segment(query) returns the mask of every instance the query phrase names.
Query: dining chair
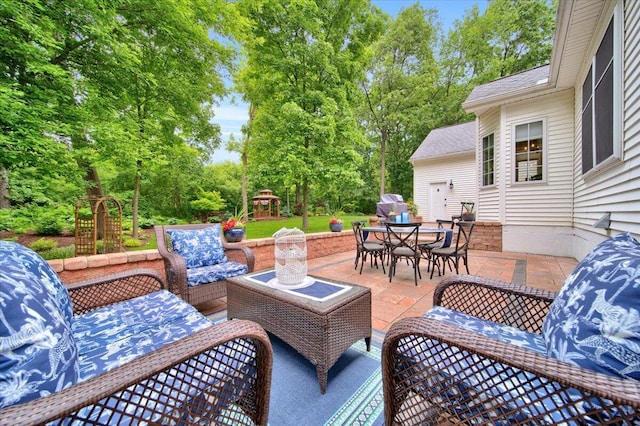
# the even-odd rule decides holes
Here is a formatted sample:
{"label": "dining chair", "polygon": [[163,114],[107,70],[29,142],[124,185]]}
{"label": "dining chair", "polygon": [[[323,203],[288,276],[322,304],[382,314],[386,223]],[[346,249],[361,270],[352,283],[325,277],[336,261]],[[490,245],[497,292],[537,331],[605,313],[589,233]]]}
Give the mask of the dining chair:
{"label": "dining chair", "polygon": [[418,246],[419,229],[422,223],[396,223],[392,224],[388,223],[386,225],[387,231],[385,236],[388,240],[387,245],[390,258],[389,267],[389,282],[391,282],[396,270],[397,260],[404,259],[413,266],[414,272],[414,277],[415,285],[417,286],[418,277],[422,278],[419,268],[419,264],[421,256],[421,252]]}
{"label": "dining chair", "polygon": [[[442,247],[446,237],[446,232],[438,233],[437,232],[435,240],[418,244],[420,249],[422,258],[427,261],[427,271],[431,269],[432,257],[431,251],[436,248],[440,248]],[[443,229],[447,228],[453,230],[456,221],[450,220],[437,219],[436,221],[438,229]]]}
{"label": "dining chair", "polygon": [[359,273],[361,274],[363,269],[364,264],[367,260],[367,256],[370,256],[371,267],[375,266],[378,269],[378,260],[379,258],[384,273],[386,273],[384,262],[385,262],[386,246],[381,242],[377,242],[369,241],[364,237],[364,233],[362,229],[367,223],[364,221],[352,221],[352,227],[356,240],[356,249],[355,270],[360,262],[360,269]]}
{"label": "dining chair", "polygon": [[459,262],[462,258],[468,275],[469,273],[467,254],[470,241],[475,222],[466,222],[460,221],[455,223],[458,229],[455,245],[445,248],[435,248],[431,250],[432,261],[434,266],[431,271],[431,278],[436,267],[438,268],[439,276],[441,275],[440,270],[440,258],[442,261],[442,273],[444,275],[446,264],[449,264],[450,270],[452,270],[451,261],[455,267],[456,274],[459,274]]}

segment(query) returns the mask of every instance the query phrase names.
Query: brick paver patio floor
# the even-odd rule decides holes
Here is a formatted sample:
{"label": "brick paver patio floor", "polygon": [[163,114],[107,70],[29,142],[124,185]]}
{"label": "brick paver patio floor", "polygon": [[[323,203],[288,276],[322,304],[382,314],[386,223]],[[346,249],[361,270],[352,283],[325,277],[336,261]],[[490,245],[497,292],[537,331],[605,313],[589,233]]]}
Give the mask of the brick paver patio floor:
{"label": "brick paver patio floor", "polygon": [[[420,316],[432,306],[433,293],[436,285],[445,277],[455,274],[447,269],[444,276],[438,277],[437,272],[431,280],[425,262],[421,266],[422,278],[415,287],[412,267],[401,262],[397,266],[396,275],[389,284],[388,275],[383,274],[382,269],[372,268],[367,262],[361,274],[354,268],[355,250],[344,252],[308,261],[308,270],[310,275],[362,285],[372,289],[372,327],[385,332],[393,322],[400,318],[412,316]],[[522,284],[533,287],[557,291],[567,277],[578,263],[577,259],[520,253],[477,251],[471,250],[469,254],[469,268],[470,274]],[[224,299],[199,307],[205,313],[214,312],[227,306]],[[460,272],[466,272],[463,265]]]}

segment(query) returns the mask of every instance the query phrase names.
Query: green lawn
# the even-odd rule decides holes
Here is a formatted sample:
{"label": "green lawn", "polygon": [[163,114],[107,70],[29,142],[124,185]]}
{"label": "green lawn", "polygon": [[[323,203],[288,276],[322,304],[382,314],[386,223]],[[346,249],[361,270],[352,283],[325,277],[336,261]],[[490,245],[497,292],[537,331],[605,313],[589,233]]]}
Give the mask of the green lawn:
{"label": "green lawn", "polygon": [[[246,239],[267,238],[272,237],[274,233],[283,228],[302,228],[302,217],[295,217],[282,220],[265,220],[252,222],[245,224],[246,232]],[[303,231],[307,234],[330,231],[329,226],[329,216],[309,216],[308,229]],[[368,222],[369,216],[340,216],[344,224],[343,230],[347,230],[351,229],[351,222],[354,221],[364,220]]]}

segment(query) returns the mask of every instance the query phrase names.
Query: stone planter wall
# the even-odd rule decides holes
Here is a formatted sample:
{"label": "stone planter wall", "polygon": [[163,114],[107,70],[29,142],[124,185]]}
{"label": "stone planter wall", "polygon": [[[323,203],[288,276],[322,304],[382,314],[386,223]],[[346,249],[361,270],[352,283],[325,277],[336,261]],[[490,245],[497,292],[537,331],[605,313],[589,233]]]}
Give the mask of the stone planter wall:
{"label": "stone planter wall", "polygon": [[[135,268],[152,268],[164,277],[164,268],[163,261],[157,250],[143,250],[134,252],[114,253],[53,260],[47,261],[60,276],[63,282],[69,283]],[[308,259],[322,257],[341,252],[353,251],[355,257],[355,238],[351,229],[340,232],[330,232],[311,234],[306,236],[307,253]],[[245,240],[238,244],[244,245],[252,249],[255,257],[255,270],[264,270],[274,268],[275,262],[273,238]]]}

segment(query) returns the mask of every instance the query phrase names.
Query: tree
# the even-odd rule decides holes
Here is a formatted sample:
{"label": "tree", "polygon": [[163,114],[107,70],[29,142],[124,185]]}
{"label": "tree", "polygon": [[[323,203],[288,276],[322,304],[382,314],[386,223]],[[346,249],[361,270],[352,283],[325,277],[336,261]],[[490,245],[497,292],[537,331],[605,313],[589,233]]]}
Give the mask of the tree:
{"label": "tree", "polygon": [[309,200],[312,189],[333,185],[347,186],[359,184],[359,177],[356,172],[359,159],[357,148],[365,143],[365,139],[357,127],[352,107],[357,91],[356,83],[361,76],[367,46],[380,32],[380,19],[365,0],[300,0],[295,2],[283,1],[244,0],[238,3],[242,13],[250,22],[242,39],[247,60],[242,77],[245,97],[255,106],[255,117],[251,125],[250,164],[279,180],[284,188],[296,187],[301,193],[303,209],[303,229],[307,229]]}
{"label": "tree", "polygon": [[118,29],[122,32],[121,40],[133,55],[125,66],[104,69],[103,81],[108,81],[116,97],[100,105],[101,99],[94,99],[96,110],[107,112],[101,126],[91,133],[103,155],[116,155],[115,161],[121,168],[133,170],[133,221],[134,239],[137,232],[139,194],[145,165],[162,160],[170,145],[186,143],[210,154],[220,143],[219,126],[211,122],[214,98],[225,93],[225,87],[218,69],[232,66],[233,48],[210,36],[210,31],[229,35],[233,8],[221,0],[200,0],[169,2],[141,0],[128,3],[118,10],[122,26]]}
{"label": "tree", "polygon": [[[420,121],[430,123],[433,112],[430,107],[431,101],[437,89],[438,69],[434,56],[433,49],[436,39],[435,10],[426,10],[417,4],[401,11],[395,21],[390,22],[387,30],[383,37],[372,47],[373,51],[366,78],[361,85],[365,102],[360,114],[367,132],[376,143],[380,158],[379,177],[380,181],[379,196],[386,192],[387,157],[391,158],[396,172],[391,174],[394,178],[394,185],[402,194],[401,185],[403,181],[411,181],[410,167],[407,161],[412,152],[417,148],[411,133],[413,122]],[[402,177],[402,169],[407,169]]]}
{"label": "tree", "polygon": [[[60,119],[64,114],[66,104],[73,89],[73,78],[54,58],[63,49],[57,33],[57,11],[55,7],[43,6],[39,2],[7,0],[0,3],[0,193],[0,208],[11,207],[10,181],[12,174],[33,167],[38,168],[38,178],[42,181],[49,179],[74,181],[76,170],[69,166],[73,159],[68,148],[68,140],[65,136],[68,123]],[[43,189],[36,180],[37,187],[31,189],[37,191]]]}

